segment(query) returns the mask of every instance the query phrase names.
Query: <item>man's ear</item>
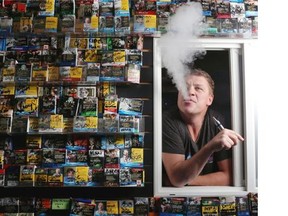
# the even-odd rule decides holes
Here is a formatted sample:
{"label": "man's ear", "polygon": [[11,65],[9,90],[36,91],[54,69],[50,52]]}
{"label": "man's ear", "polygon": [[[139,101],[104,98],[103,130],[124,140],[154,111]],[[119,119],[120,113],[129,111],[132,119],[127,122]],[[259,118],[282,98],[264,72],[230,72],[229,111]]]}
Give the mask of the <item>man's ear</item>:
{"label": "man's ear", "polygon": [[209,106],[213,103],[214,97],[213,95],[210,95],[208,99],[207,105]]}

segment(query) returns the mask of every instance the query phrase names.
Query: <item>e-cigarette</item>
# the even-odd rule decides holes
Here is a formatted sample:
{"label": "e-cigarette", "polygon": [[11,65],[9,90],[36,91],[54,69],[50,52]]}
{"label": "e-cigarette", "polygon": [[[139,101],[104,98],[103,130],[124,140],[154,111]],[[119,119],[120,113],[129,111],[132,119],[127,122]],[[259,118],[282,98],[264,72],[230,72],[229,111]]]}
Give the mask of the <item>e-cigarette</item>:
{"label": "e-cigarette", "polygon": [[219,120],[217,120],[213,115],[213,118],[215,122],[215,124],[220,131],[224,129],[224,127]]}

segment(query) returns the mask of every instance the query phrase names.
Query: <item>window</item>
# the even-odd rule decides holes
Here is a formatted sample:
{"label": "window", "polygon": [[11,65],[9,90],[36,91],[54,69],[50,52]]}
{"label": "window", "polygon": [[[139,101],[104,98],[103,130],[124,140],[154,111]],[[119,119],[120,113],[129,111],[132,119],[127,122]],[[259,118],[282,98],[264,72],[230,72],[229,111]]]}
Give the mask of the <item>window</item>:
{"label": "window", "polygon": [[[224,116],[227,121],[226,125],[244,136],[245,140],[243,143],[233,148],[233,157],[234,185],[229,187],[205,186],[198,187],[192,186],[182,188],[166,187],[162,187],[162,161],[161,157],[162,149],[162,109],[168,106],[176,100],[176,89],[169,81],[165,75],[165,68],[162,67],[159,39],[154,39],[154,196],[193,196],[234,195],[245,195],[249,192],[257,192],[257,186],[257,123],[254,99],[253,94],[253,71],[251,72],[251,54],[253,50],[253,42],[218,39],[202,39],[198,42],[205,48],[207,52],[203,59],[196,60],[195,64],[199,67],[209,72],[215,81],[216,87],[215,98],[213,103]],[[195,46],[195,44],[187,40],[187,46]],[[216,81],[215,77],[221,77]],[[221,73],[220,75],[215,73]]]}

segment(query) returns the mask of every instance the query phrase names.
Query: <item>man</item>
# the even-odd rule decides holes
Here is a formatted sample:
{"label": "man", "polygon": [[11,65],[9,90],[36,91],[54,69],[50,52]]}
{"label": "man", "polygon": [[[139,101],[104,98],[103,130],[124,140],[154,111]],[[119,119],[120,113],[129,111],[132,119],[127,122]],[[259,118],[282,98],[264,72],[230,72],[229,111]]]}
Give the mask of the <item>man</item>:
{"label": "man", "polygon": [[97,206],[97,210],[95,212],[94,216],[106,216],[107,214],[106,208],[103,202],[99,202]]}
{"label": "man", "polygon": [[124,163],[123,164],[131,162],[131,158],[130,158],[128,149],[124,149],[123,152],[122,157],[120,159],[120,163]]}
{"label": "man", "polygon": [[182,187],[186,185],[211,186],[216,186],[232,185],[233,181],[231,155],[231,148],[236,145],[239,141],[244,141],[243,137],[234,131],[226,129],[219,130],[216,125],[213,116],[220,118],[209,108],[212,103],[214,98],[214,82],[208,73],[202,70],[193,70],[186,76],[186,81],[188,97],[185,99],[180,91],[178,94],[177,108],[163,114],[162,131],[162,151],[163,173],[163,186],[169,186]]}
{"label": "man", "polygon": [[75,183],[75,172],[74,168],[70,167],[65,167],[66,175],[64,177],[64,185],[74,185]]}

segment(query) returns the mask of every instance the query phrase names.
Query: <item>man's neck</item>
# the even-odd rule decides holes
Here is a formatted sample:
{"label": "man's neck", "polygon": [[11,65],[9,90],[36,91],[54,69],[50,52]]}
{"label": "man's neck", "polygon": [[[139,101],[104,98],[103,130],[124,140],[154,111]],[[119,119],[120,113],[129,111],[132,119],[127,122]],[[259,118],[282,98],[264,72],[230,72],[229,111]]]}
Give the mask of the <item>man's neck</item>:
{"label": "man's neck", "polygon": [[187,125],[187,127],[191,136],[192,140],[196,142],[200,133],[204,120],[205,116],[205,113],[201,113],[201,114],[194,115],[184,118],[187,120],[184,120]]}

